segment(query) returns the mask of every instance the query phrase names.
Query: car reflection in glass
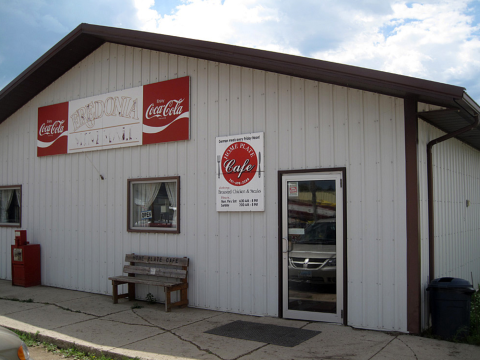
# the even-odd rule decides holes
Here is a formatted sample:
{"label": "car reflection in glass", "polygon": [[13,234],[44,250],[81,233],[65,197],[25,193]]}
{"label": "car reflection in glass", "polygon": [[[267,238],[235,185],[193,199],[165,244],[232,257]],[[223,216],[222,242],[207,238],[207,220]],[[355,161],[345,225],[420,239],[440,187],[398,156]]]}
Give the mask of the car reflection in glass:
{"label": "car reflection in glass", "polygon": [[289,281],[293,282],[313,284],[336,284],[336,224],[335,219],[322,219],[306,227],[304,234],[290,242],[289,257]]}

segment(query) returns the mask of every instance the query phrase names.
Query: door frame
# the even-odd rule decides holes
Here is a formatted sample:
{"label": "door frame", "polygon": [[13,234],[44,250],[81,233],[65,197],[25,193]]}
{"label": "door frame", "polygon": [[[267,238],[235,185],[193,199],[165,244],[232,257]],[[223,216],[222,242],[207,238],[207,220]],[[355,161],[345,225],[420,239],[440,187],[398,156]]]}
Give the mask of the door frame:
{"label": "door frame", "polygon": [[279,170],[277,176],[278,204],[278,208],[277,212],[278,216],[278,292],[278,313],[280,318],[283,318],[283,240],[282,242],[283,218],[282,210],[284,199],[283,188],[282,184],[284,175],[318,175],[332,173],[341,173],[342,177],[343,211],[343,295],[343,326],[348,324],[348,301],[347,250],[347,214],[346,167],[341,167],[337,168],[305,169],[299,170]]}

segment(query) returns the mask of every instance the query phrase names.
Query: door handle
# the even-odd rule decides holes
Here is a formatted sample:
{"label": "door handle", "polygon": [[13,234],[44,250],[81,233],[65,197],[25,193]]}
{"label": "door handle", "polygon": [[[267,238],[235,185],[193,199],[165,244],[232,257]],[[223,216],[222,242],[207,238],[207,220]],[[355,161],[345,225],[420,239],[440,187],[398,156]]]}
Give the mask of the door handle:
{"label": "door handle", "polygon": [[287,253],[289,252],[288,245],[288,240],[284,238],[282,238],[282,249],[283,253]]}

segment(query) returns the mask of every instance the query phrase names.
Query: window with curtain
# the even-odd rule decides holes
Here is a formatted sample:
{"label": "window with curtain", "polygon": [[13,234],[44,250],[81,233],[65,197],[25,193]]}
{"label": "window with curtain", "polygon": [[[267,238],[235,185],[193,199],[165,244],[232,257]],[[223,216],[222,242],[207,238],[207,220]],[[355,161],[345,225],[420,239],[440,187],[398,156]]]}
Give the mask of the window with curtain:
{"label": "window with curtain", "polygon": [[14,226],[19,227],[21,224],[21,186],[0,186],[0,226]]}
{"label": "window with curtain", "polygon": [[165,177],[167,178],[128,179],[128,231],[149,232],[166,232],[179,233],[179,191],[180,177]]}

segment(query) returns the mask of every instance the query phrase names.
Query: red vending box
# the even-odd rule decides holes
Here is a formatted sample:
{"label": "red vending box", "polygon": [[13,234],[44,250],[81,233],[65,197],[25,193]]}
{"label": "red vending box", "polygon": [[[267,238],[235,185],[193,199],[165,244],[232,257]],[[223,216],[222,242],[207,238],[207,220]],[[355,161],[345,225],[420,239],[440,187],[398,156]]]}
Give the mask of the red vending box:
{"label": "red vending box", "polygon": [[40,244],[29,244],[26,240],[26,230],[17,230],[15,233],[15,245],[11,245],[12,275],[12,285],[27,287],[41,285],[40,247]]}

